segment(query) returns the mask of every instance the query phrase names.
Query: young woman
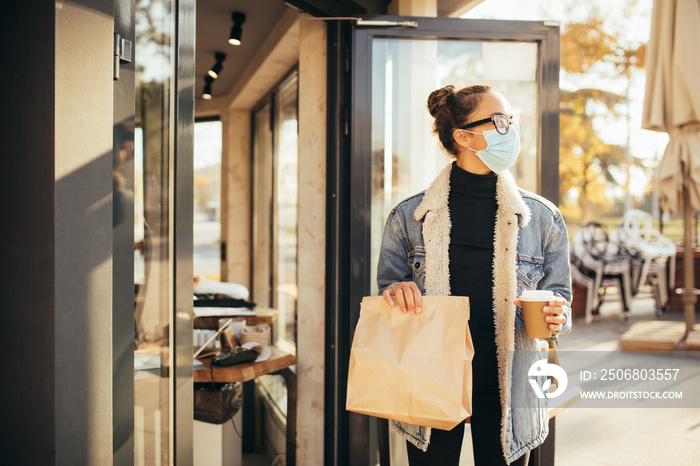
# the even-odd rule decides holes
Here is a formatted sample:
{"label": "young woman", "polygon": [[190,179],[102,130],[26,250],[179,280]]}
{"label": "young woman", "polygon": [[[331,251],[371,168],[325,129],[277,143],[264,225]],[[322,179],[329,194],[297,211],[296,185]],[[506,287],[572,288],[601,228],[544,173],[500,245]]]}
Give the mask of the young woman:
{"label": "young woman", "polygon": [[[523,289],[551,289],[557,297],[543,308],[544,316],[555,335],[570,331],[571,315],[569,304],[571,299],[567,232],[560,211],[544,198],[518,188],[508,169],[515,161],[519,152],[519,120],[502,94],[487,85],[474,85],[458,90],[452,85],[435,91],[428,98],[428,108],[435,121],[434,130],[446,151],[457,159],[439,174],[428,189],[405,200],[393,209],[386,222],[378,266],[378,288],[388,303],[397,305],[403,313],[421,313],[421,295],[453,295],[470,297],[470,331],[474,345],[471,431],[475,465],[527,464],[530,451],[544,441],[548,433],[548,414],[545,402],[534,395],[527,379],[528,368],[541,357],[535,340],[526,337],[518,297]],[[406,438],[410,465],[458,465],[464,430],[464,423],[449,431],[393,422],[394,427]]]}

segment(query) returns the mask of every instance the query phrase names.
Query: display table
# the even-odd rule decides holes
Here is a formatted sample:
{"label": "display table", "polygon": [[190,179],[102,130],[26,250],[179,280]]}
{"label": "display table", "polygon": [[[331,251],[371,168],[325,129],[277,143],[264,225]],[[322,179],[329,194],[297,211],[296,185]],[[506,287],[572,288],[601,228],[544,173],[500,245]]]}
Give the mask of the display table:
{"label": "display table", "polygon": [[287,411],[286,460],[287,465],[294,466],[296,455],[296,426],[297,394],[297,380],[296,373],[289,368],[296,363],[296,357],[280,350],[275,347],[271,347],[272,351],[270,358],[264,361],[238,364],[226,367],[211,366],[211,357],[197,359],[204,365],[204,369],[195,370],[193,374],[193,382],[198,383],[205,383],[209,382],[224,383],[247,382],[263,375],[277,374],[284,378],[287,389],[288,404]]}

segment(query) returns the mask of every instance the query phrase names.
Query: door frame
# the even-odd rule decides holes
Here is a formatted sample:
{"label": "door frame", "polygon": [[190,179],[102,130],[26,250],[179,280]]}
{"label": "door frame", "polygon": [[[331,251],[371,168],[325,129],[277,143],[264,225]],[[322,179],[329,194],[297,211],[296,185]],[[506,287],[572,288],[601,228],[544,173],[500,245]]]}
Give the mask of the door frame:
{"label": "door frame", "polygon": [[366,20],[403,22],[411,20],[418,23],[418,28],[396,27],[357,27],[346,21],[329,23],[329,89],[328,232],[328,261],[326,385],[326,464],[368,465],[376,452],[375,426],[366,417],[345,411],[348,364],[352,339],[358,319],[361,298],[370,293],[370,263],[371,243],[370,216],[371,194],[371,70],[373,38],[424,38],[538,42],[538,86],[540,122],[539,151],[539,190],[541,195],[558,205],[559,121],[559,24],[549,22],[482,20],[386,16],[364,16]]}
{"label": "door frame", "polygon": [[[112,291],[112,361],[113,379],[112,383],[113,441],[113,465],[126,466],[134,464],[134,297],[135,290],[134,277],[134,201],[120,191],[134,192],[134,161],[133,156],[135,109],[135,61],[132,55],[129,60],[114,64],[119,67],[119,78],[114,78],[113,111],[113,168],[120,176],[122,189],[115,183],[112,188],[114,207],[112,231]],[[134,1],[130,0],[114,0],[114,32],[134,45],[135,39]],[[127,160],[121,160],[120,150],[131,147]]]}
{"label": "door frame", "polygon": [[[194,102],[195,0],[174,0],[173,33],[172,94],[170,100],[169,122],[171,138],[167,155],[169,162],[169,212],[171,269],[167,272],[172,286],[170,290],[169,343],[170,360],[164,363],[169,382],[169,464],[191,464],[193,457],[193,325],[192,321],[193,291],[193,161],[194,139]],[[113,223],[113,328],[112,337],[113,359],[112,363],[113,385],[113,465],[133,465],[135,440],[134,405],[134,203],[132,198],[130,204],[124,202],[121,220]],[[139,56],[137,50],[133,47],[131,61],[119,63],[119,79],[114,81],[114,151],[118,152],[123,142],[134,141],[134,133],[122,128],[133,128],[135,116],[135,66]],[[134,0],[114,0],[115,32],[135,44]],[[133,189],[134,179],[133,157],[128,165],[119,167],[125,183]],[[115,186],[113,196],[119,198]],[[114,156],[116,169],[118,156]]]}
{"label": "door frame", "polygon": [[171,398],[172,414],[171,443],[174,455],[171,464],[189,464],[193,459],[194,393],[193,380],[193,238],[193,194],[194,122],[195,90],[192,84],[195,80],[195,54],[196,0],[176,0],[174,73],[173,78],[174,101],[171,124],[174,131],[174,142],[170,155],[174,172],[170,175],[173,181],[171,203],[173,233],[172,238],[172,282],[174,286],[172,293],[173,307],[171,311],[171,348],[173,361],[171,379]]}

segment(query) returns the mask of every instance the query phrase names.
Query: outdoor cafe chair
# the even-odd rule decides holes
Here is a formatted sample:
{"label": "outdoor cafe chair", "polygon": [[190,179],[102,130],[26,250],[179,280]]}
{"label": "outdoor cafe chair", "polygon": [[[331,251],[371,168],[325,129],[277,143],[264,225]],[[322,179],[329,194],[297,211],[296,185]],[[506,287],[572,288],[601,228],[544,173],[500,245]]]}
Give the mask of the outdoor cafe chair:
{"label": "outdoor cafe chair", "polygon": [[640,287],[649,282],[652,287],[657,306],[657,316],[669,301],[668,293],[669,285],[675,282],[676,247],[670,239],[654,229],[651,214],[637,209],[632,209],[625,213],[622,224],[617,232],[621,244],[628,252],[632,259],[633,279],[633,293],[636,295]]}
{"label": "outdoor cafe chair", "polygon": [[585,269],[578,257],[571,250],[570,254],[571,272],[571,276],[573,284],[582,287],[586,290],[585,311],[585,323],[590,324],[593,318],[592,316],[597,297],[596,278],[595,280],[596,273],[591,271],[590,269]]}
{"label": "outdoor cafe chair", "polygon": [[[632,299],[632,293],[631,266],[629,256],[616,244],[610,241],[607,232],[603,226],[594,222],[586,222],[573,238],[572,253],[572,264],[577,270],[572,272],[574,279],[579,278],[579,282],[583,282],[582,275],[593,279],[593,288],[596,293],[590,311],[599,309],[607,288],[614,287],[618,289],[621,305],[620,320],[628,318]],[[586,322],[592,321],[592,316],[587,311]]]}

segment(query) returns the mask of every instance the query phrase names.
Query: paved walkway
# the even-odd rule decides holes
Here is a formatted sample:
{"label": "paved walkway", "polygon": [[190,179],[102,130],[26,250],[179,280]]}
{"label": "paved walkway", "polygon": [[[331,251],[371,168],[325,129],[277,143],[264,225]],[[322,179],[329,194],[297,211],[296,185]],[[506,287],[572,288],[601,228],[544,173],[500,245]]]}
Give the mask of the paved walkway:
{"label": "paved walkway", "polygon": [[[700,465],[700,405],[692,408],[570,408],[557,415],[556,430],[556,464],[565,466],[630,465],[638,466],[649,465]],[[630,319],[621,322],[617,314],[618,304],[613,301],[601,305],[601,314],[588,326],[580,319],[575,319],[572,333],[561,337],[559,348],[564,351],[575,350],[619,352],[619,338],[633,323],[656,319],[653,310],[653,299],[638,298],[634,301]],[[682,364],[700,365],[700,353],[683,358]],[[663,320],[683,321],[683,312],[664,313]],[[678,362],[678,356],[667,356],[669,368]],[[689,382],[700,390],[700,381],[696,377]],[[615,353],[615,357],[624,357],[630,353],[620,354]],[[696,321],[700,322],[700,316],[696,316]]]}

